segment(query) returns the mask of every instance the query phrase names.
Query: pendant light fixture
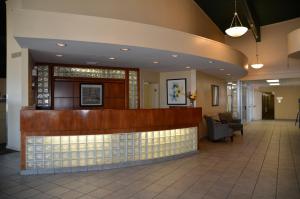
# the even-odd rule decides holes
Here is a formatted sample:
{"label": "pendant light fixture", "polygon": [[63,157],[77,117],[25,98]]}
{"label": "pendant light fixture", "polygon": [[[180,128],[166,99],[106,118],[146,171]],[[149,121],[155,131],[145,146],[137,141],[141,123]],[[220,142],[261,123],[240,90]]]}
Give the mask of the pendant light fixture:
{"label": "pendant light fixture", "polygon": [[256,41],[256,63],[252,64],[251,67],[255,69],[259,69],[263,67],[264,65],[263,64],[259,62],[258,54],[258,50],[257,43]]}
{"label": "pendant light fixture", "polygon": [[225,30],[226,34],[232,37],[239,37],[245,34],[248,30],[248,28],[242,25],[242,24],[239,17],[237,12],[236,9],[236,0],[235,1],[235,10],[233,18],[231,23],[230,28],[229,28]]}

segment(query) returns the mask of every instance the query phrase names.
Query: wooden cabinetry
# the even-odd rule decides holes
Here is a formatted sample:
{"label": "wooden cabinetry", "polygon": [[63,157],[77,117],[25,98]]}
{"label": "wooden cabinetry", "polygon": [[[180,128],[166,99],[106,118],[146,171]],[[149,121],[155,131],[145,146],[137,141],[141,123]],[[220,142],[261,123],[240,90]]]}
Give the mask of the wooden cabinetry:
{"label": "wooden cabinetry", "polygon": [[[38,104],[45,101],[40,100],[41,96],[37,94],[35,100],[36,100],[37,108],[42,109],[79,109],[86,108],[80,106],[80,84],[88,83],[93,84],[103,84],[103,106],[99,106],[89,107],[89,109],[99,109],[103,108],[112,109],[132,109],[139,108],[139,70],[132,68],[123,68],[101,67],[94,67],[73,65],[53,64],[39,64],[35,67],[38,71],[40,68],[44,69],[47,65],[49,76],[48,83],[49,81],[49,94],[47,102],[48,102],[47,106]],[[38,86],[40,82],[36,82]]]}

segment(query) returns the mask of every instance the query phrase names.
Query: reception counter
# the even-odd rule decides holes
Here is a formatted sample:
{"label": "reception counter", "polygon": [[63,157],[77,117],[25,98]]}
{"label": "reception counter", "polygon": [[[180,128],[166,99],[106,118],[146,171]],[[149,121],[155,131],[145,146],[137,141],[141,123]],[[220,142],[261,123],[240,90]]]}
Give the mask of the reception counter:
{"label": "reception counter", "polygon": [[136,109],[132,110],[126,109],[71,110],[37,110],[24,107],[21,111],[21,173],[28,174],[70,172],[108,169],[143,164],[155,161],[168,159],[192,153],[198,150],[198,126],[202,119],[202,112],[201,108],[182,108],[160,109]]}

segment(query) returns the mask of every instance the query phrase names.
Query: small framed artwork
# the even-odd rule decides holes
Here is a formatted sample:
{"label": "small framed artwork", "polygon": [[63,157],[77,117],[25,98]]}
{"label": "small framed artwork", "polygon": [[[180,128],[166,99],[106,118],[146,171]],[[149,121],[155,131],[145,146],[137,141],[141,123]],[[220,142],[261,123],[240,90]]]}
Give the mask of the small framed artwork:
{"label": "small framed artwork", "polygon": [[215,85],[211,85],[212,97],[212,106],[219,106],[219,86]]}
{"label": "small framed artwork", "polygon": [[80,105],[83,106],[103,106],[103,85],[101,84],[80,84]]}
{"label": "small framed artwork", "polygon": [[181,78],[183,79],[168,79],[167,82],[167,105],[185,105],[187,104],[186,89],[186,78]]}

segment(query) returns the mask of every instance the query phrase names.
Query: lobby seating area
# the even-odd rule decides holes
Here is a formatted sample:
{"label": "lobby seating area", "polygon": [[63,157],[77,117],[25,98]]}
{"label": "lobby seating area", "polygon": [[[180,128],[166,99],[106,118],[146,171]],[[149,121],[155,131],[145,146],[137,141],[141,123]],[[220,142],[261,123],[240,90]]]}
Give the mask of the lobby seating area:
{"label": "lobby seating area", "polygon": [[40,199],[55,198],[129,198],[133,199],[162,198],[219,198],[237,199],[252,198],[259,198],[296,199],[300,198],[300,188],[299,184],[300,176],[300,133],[298,127],[295,127],[293,122],[279,121],[259,121],[250,123],[244,126],[245,135],[236,134],[234,142],[211,142],[204,139],[199,142],[199,152],[195,155],[180,159],[147,165],[94,172],[84,172],[78,173],[23,176],[19,175],[19,153],[11,153],[0,156],[0,199],[13,198],[36,198]]}

